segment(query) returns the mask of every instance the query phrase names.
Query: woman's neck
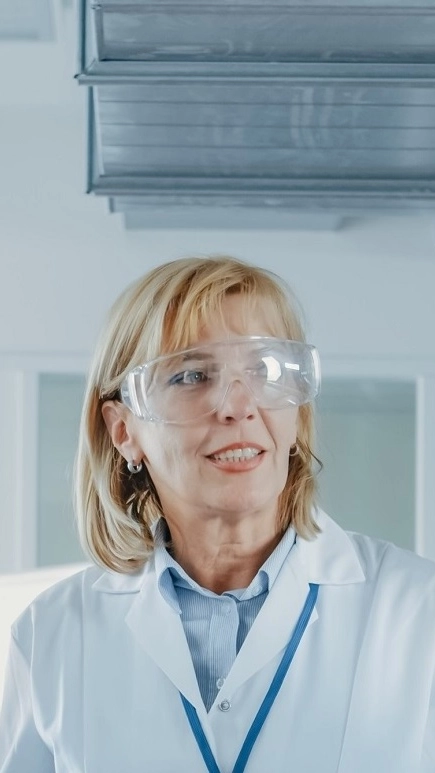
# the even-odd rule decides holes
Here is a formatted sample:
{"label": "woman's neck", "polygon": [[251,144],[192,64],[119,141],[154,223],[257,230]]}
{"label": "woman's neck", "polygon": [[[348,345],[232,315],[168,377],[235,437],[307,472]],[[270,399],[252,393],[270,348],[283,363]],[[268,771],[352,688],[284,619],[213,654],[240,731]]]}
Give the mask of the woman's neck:
{"label": "woman's neck", "polygon": [[171,553],[175,559],[191,578],[201,586],[219,594],[228,591],[247,587],[278,544],[281,538],[274,527],[267,529],[262,525],[257,534],[252,523],[225,524],[215,518],[199,525],[194,523],[184,523],[181,530],[176,522],[166,517],[171,537]]}

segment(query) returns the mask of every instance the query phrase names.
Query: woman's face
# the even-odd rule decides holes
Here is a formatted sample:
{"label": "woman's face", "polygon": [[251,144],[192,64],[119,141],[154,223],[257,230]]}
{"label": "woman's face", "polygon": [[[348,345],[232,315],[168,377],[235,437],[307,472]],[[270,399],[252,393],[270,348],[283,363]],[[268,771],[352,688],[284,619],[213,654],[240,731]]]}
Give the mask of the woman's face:
{"label": "woman's face", "polygon": [[[128,433],[133,440],[132,455],[135,460],[143,459],[156,488],[165,514],[179,519],[191,514],[203,518],[220,516],[225,519],[234,519],[255,512],[269,513],[271,519],[275,517],[278,498],[286,483],[290,448],[296,441],[298,411],[296,407],[273,410],[259,408],[249,390],[242,382],[235,380],[231,385],[219,410],[192,424],[183,425],[154,423],[141,420],[128,411],[127,424]],[[239,295],[226,297],[223,307],[223,320],[215,319],[203,330],[198,344],[234,339],[244,335],[274,336],[268,324],[268,314],[271,310],[270,301],[259,305],[257,311],[241,316],[243,300]],[[240,462],[221,459],[226,450],[249,448],[260,450],[259,454]],[[241,318],[246,319],[246,328],[240,329]]]}

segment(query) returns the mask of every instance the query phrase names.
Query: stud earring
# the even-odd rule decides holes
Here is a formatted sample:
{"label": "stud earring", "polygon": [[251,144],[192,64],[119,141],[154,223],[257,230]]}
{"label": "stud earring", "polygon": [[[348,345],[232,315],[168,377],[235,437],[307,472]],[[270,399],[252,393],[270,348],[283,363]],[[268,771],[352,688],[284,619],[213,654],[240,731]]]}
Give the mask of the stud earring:
{"label": "stud earring", "polygon": [[137,465],[133,461],[129,461],[127,464],[128,471],[132,474],[137,474],[141,472],[143,468],[143,464],[141,460]]}

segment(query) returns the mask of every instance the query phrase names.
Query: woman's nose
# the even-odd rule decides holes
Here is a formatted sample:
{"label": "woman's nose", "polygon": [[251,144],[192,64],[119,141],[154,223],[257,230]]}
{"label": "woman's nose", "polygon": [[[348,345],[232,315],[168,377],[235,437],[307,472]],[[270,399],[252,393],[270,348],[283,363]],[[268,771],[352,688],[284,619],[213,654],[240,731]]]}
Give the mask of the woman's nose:
{"label": "woman's nose", "polygon": [[247,385],[238,379],[230,383],[227,388],[223,398],[216,412],[218,419],[227,423],[230,421],[239,421],[243,419],[252,419],[257,410],[257,406],[254,395]]}

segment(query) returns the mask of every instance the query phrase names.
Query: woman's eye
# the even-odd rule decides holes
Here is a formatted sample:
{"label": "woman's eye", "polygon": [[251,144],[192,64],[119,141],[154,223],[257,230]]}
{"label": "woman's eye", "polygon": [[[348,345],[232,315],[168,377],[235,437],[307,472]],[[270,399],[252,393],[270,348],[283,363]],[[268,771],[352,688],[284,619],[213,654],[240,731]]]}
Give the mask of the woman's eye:
{"label": "woman's eye", "polygon": [[178,373],[171,377],[169,381],[170,385],[180,385],[184,384],[189,385],[196,385],[204,383],[208,380],[207,376],[203,371],[193,370],[191,371],[183,371]]}

